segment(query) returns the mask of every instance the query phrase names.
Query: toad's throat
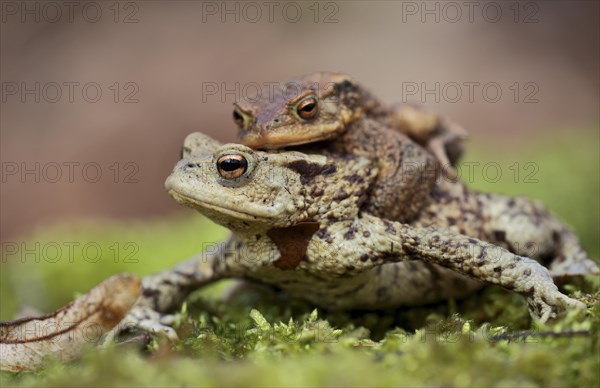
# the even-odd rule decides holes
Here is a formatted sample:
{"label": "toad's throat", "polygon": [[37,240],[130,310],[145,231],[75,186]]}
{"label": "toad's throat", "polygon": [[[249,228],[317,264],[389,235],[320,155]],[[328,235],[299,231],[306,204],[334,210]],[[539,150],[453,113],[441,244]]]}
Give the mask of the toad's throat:
{"label": "toad's throat", "polygon": [[266,233],[277,247],[280,253],[280,258],[272,264],[281,270],[291,270],[297,267],[305,256],[310,241],[313,235],[319,230],[320,226],[318,222],[303,222],[293,226],[282,228],[275,228],[271,229]]}
{"label": "toad's throat", "polygon": [[260,220],[265,221],[272,220],[279,213],[279,209],[274,207],[268,208],[256,208],[251,211],[242,211],[242,210],[224,206],[221,204],[216,204],[190,196],[172,189],[167,192],[179,203],[187,206],[200,207],[241,220]]}

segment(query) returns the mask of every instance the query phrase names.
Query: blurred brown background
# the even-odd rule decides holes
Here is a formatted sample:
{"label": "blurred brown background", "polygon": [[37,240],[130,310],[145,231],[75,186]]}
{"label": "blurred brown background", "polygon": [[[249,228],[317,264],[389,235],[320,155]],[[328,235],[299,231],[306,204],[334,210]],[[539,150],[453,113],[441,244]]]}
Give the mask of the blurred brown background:
{"label": "blurred brown background", "polygon": [[[317,70],[340,70],[351,74],[386,101],[401,100],[410,85],[431,88],[440,83],[439,99],[434,95],[412,95],[409,100],[423,103],[435,111],[448,115],[468,129],[473,142],[499,142],[510,153],[516,143],[538,141],[552,131],[563,131],[566,137],[578,136],[580,130],[598,127],[599,120],[599,3],[595,1],[509,2],[476,2],[471,15],[461,1],[453,9],[442,2],[314,2],[274,3],[271,16],[261,1],[250,7],[241,2],[183,2],[75,3],[72,20],[67,7],[49,8],[42,2],[2,2],[1,45],[1,152],[2,170],[0,240],[6,241],[30,232],[33,227],[75,217],[140,218],[167,214],[179,209],[163,190],[163,182],[178,157],[183,137],[191,131],[203,131],[221,140],[233,140],[236,132],[230,116],[235,93],[221,96],[221,91],[242,89],[251,82],[262,84]],[[496,94],[484,95],[480,86],[475,88],[473,102],[469,101],[464,83],[499,84],[503,96],[495,103],[487,101]],[[203,93],[208,84],[220,88],[215,96]],[[449,87],[455,83],[463,86],[460,99]],[[97,87],[103,92],[98,102],[94,101]],[[56,180],[56,165],[60,166],[62,176]],[[72,103],[68,94],[70,81],[73,88]],[[94,184],[97,167],[103,173]],[[23,168],[35,171],[39,171],[22,176]],[[61,96],[56,96],[56,84],[60,85]],[[515,100],[515,82],[519,93]]]}

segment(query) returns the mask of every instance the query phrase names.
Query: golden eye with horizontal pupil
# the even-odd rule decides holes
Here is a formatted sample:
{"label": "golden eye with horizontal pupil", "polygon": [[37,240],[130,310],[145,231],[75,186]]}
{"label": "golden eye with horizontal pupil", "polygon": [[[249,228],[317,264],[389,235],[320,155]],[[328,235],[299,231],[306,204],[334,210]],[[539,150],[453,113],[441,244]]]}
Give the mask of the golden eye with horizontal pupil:
{"label": "golden eye with horizontal pupil", "polygon": [[234,179],[239,177],[243,175],[246,171],[248,166],[248,162],[244,156],[237,154],[228,154],[220,157],[217,161],[217,169],[221,177],[227,179]]}
{"label": "golden eye with horizontal pupil", "polygon": [[316,97],[307,97],[298,103],[296,108],[298,116],[304,120],[308,120],[314,118],[318,112],[318,103]]}

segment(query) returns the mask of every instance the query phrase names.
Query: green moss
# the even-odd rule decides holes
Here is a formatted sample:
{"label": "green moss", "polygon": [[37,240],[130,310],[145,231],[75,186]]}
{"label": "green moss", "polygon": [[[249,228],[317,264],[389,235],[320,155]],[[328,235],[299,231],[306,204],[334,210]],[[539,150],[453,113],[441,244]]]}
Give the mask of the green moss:
{"label": "green moss", "polygon": [[[320,318],[317,311],[307,311],[290,320],[271,320],[258,309],[286,315],[286,304],[264,306],[254,309],[244,308],[245,316],[239,320],[239,311],[222,310],[216,301],[200,298],[198,307],[224,311],[223,317],[206,311],[189,313],[187,324],[192,326],[185,338],[173,346],[154,343],[153,350],[141,353],[136,350],[121,347],[90,351],[79,361],[66,365],[54,364],[38,374],[0,374],[2,385],[37,386],[82,386],[121,385],[158,386],[173,385],[296,386],[300,385],[355,386],[440,385],[449,386],[595,386],[600,380],[598,354],[598,327],[600,312],[597,304],[589,316],[573,313],[554,325],[530,327],[522,339],[505,340],[501,337],[510,332],[506,327],[484,324],[479,326],[456,315],[439,320],[435,319],[415,332],[399,328],[390,329],[381,341],[370,340],[368,330],[356,328],[350,319],[342,328],[332,328],[326,317]],[[551,331],[584,333],[565,337],[552,336]]]}
{"label": "green moss", "polygon": [[[391,311],[334,313],[318,310],[301,301],[293,300],[264,288],[250,289],[225,303],[220,297],[232,281],[224,281],[193,294],[182,309],[183,317],[177,328],[181,341],[171,345],[156,339],[143,349],[128,345],[89,350],[80,360],[67,364],[53,363],[39,373],[0,373],[0,386],[276,386],[557,386],[600,386],[600,278],[590,277],[561,286],[567,292],[592,307],[587,315],[574,312],[562,320],[545,325],[532,324],[522,297],[497,288],[487,288],[463,300]],[[162,269],[201,250],[204,243],[221,240],[227,233],[196,214],[169,220],[135,224],[95,223],[68,224],[39,232],[29,238],[27,242],[98,242],[103,253],[96,262],[87,262],[81,251],[71,258],[62,255],[55,263],[26,256],[25,263],[2,264],[2,304],[0,311],[4,320],[11,317],[17,304],[24,302],[44,310],[54,309],[113,273],[128,271],[142,275]],[[476,188],[515,195],[521,193],[540,199],[573,226],[591,256],[598,258],[599,212],[598,136],[595,132],[586,140],[570,139],[527,148],[520,163],[533,162],[538,164],[537,183],[515,182],[509,169],[515,158],[490,152],[469,155],[465,161],[476,160],[482,165],[495,160],[503,169],[503,179],[495,183],[477,173],[471,185]],[[134,242],[139,249],[133,257],[138,262],[125,262],[126,242]],[[111,248],[116,242],[119,260]],[[472,145],[470,149],[486,150]]]}

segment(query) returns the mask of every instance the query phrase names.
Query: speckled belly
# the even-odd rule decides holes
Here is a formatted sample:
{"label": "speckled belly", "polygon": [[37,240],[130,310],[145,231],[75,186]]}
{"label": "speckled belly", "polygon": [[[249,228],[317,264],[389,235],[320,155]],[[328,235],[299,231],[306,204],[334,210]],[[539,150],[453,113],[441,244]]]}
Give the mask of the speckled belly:
{"label": "speckled belly", "polygon": [[312,273],[305,270],[284,271],[271,267],[265,267],[250,276],[252,280],[276,286],[292,296],[306,300],[322,308],[333,310],[370,309],[392,308],[402,306],[421,305],[452,298],[461,298],[481,287],[481,283],[439,266],[419,261],[386,264],[358,274],[346,277],[334,277]]}

